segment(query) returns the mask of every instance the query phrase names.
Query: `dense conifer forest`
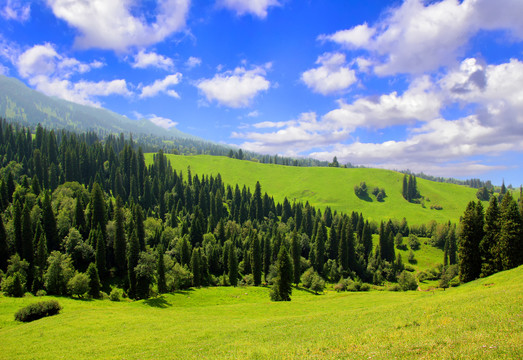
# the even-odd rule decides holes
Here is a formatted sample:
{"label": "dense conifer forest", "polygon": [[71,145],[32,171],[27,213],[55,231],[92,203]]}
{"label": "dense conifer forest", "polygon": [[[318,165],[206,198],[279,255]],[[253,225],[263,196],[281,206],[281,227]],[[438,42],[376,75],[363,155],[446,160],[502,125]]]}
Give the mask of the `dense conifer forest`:
{"label": "dense conifer forest", "polygon": [[[404,247],[403,237],[408,237],[409,248],[416,249],[417,236],[430,238],[430,244],[445,250],[443,265],[435,271],[444,287],[458,278],[465,282],[522,264],[522,203],[518,205],[509,192],[502,195],[501,205],[493,196],[485,218],[480,202],[469,204],[461,224],[435,224],[409,227],[406,221],[390,220],[379,224],[365,219],[362,213],[335,213],[328,207],[322,211],[307,203],[284,201],[278,204],[257,182],[253,189],[223,184],[221,176],[192,175],[190,167],[184,172],[173,171],[161,148],[155,155],[153,165],[146,166],[142,145],[123,136],[108,135],[102,140],[93,132],[79,134],[37,127],[33,134],[30,129],[1,120],[0,125],[0,273],[3,291],[17,297],[25,292],[99,297],[102,292],[122,293],[133,299],[143,299],[153,295],[192,287],[211,286],[263,285],[272,286],[271,299],[290,300],[292,292],[291,283],[299,284],[316,292],[322,292],[326,281],[344,290],[349,284],[363,290],[371,283],[397,282],[404,290],[417,288],[411,267],[394,249]],[[405,196],[409,202],[419,197],[414,176],[406,179]],[[377,238],[377,245],[373,246],[373,233]]]}

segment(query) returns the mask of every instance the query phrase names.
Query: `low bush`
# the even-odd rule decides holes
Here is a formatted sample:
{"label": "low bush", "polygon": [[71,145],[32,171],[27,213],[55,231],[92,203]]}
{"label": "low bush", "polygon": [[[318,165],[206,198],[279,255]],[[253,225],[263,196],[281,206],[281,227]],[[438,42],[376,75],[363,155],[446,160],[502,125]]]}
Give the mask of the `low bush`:
{"label": "low bush", "polygon": [[120,289],[115,287],[115,288],[112,289],[109,295],[109,299],[112,301],[120,301],[123,295],[123,290]]}
{"label": "low bush", "polygon": [[58,314],[62,308],[56,300],[50,300],[31,304],[19,310],[15,314],[15,321],[28,322],[33,321],[41,318]]}

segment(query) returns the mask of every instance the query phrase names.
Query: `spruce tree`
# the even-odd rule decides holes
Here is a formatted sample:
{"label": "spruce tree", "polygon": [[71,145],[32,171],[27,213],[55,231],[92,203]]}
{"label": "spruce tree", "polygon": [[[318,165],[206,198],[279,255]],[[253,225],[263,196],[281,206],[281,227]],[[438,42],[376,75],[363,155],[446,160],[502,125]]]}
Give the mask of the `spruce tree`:
{"label": "spruce tree", "polygon": [[102,190],[98,182],[95,182],[92,189],[91,194],[91,230],[100,227],[103,236],[105,237],[106,217],[106,211],[105,206],[104,195]]}
{"label": "spruce tree", "polygon": [[7,268],[8,260],[10,255],[9,250],[7,239],[7,235],[5,229],[2,218],[2,216],[0,216],[0,270],[5,272]]}
{"label": "spruce tree", "polygon": [[158,255],[157,266],[157,277],[158,293],[162,294],[167,292],[167,289],[165,273],[164,251],[163,245],[161,243],[158,247],[157,251]]}
{"label": "spruce tree", "polygon": [[114,253],[116,269],[119,275],[121,276],[125,274],[126,266],[126,242],[124,225],[124,217],[122,207],[122,202],[121,198],[117,195],[116,201],[116,205],[114,219],[115,228],[114,239]]}
{"label": "spruce tree", "polygon": [[498,205],[497,199],[494,195],[491,199],[485,215],[485,234],[480,243],[480,251],[482,264],[481,277],[485,277],[502,270],[501,256],[500,251],[500,211]]}
{"label": "spruce tree", "polygon": [[22,226],[22,206],[19,199],[15,199],[13,206],[13,224],[15,252],[22,256],[23,256],[23,249]]}
{"label": "spruce tree", "polygon": [[291,239],[291,247],[293,263],[293,281],[297,287],[299,283],[301,275],[301,247],[299,243],[298,236],[296,230],[294,230]]}
{"label": "spruce tree", "polygon": [[199,248],[194,248],[192,253],[191,260],[191,270],[193,274],[193,286],[196,287],[200,287],[201,285],[201,274],[200,259]]}
{"label": "spruce tree", "polygon": [[268,275],[272,257],[271,244],[270,237],[267,236],[264,241],[263,252],[263,267],[264,277],[265,281],[267,281],[267,277]]}
{"label": "spruce tree", "polygon": [[260,242],[257,234],[253,236],[251,252],[252,256],[251,262],[254,285],[258,287],[261,283],[262,267],[262,253],[260,247]]}
{"label": "spruce tree", "polygon": [[89,279],[89,290],[88,292],[91,297],[96,298],[100,298],[101,284],[97,268],[95,264],[96,263],[90,263],[87,269],[86,273]]}
{"label": "spruce tree", "polygon": [[342,230],[340,233],[338,247],[338,254],[337,262],[344,272],[349,270],[348,243],[348,231],[349,221],[342,220],[343,225]]}
{"label": "spruce tree", "polygon": [[[33,284],[33,293],[43,288],[44,278],[43,278],[47,261],[48,254],[47,251],[47,241],[45,237],[45,233],[41,230],[37,230],[35,233],[35,241],[38,235],[36,254],[35,261],[35,278]],[[37,229],[42,227],[39,222],[37,225]]]}
{"label": "spruce tree", "polygon": [[131,235],[127,257],[127,265],[128,273],[129,289],[128,294],[130,298],[134,299],[136,296],[136,285],[137,287],[135,267],[137,266],[139,258],[140,246],[136,228]]}
{"label": "spruce tree", "polygon": [[448,236],[449,240],[448,257],[449,265],[453,265],[457,264],[457,244],[456,227],[457,226],[453,225],[450,230]]}
{"label": "spruce tree", "polygon": [[75,213],[73,221],[73,225],[82,235],[82,236],[86,237],[87,233],[83,204],[82,203],[81,194],[77,194],[75,205]]}
{"label": "spruce tree", "polygon": [[42,225],[46,236],[47,242],[47,247],[49,252],[59,249],[57,230],[57,226],[55,216],[52,207],[49,192],[45,192],[44,200],[42,206]]}
{"label": "spruce tree", "polygon": [[238,260],[236,252],[236,248],[232,243],[229,249],[228,259],[229,267],[229,279],[231,286],[237,286],[238,278]]}
{"label": "spruce tree", "polygon": [[323,223],[321,223],[318,228],[315,246],[316,265],[316,269],[319,274],[322,274],[325,261],[325,245],[327,238],[327,234],[326,229]]}
{"label": "spruce tree", "polygon": [[277,275],[271,291],[271,299],[274,301],[289,301],[292,299],[290,297],[292,293],[292,285],[293,273],[292,262],[287,249],[285,245],[282,245],[279,252],[277,261],[276,265]]}
{"label": "spruce tree", "polygon": [[102,232],[98,225],[96,232],[96,254],[95,256],[98,273],[101,279],[104,280],[106,276],[106,252],[107,254],[106,247],[106,242]]}
{"label": "spruce tree", "polygon": [[523,221],[516,202],[509,191],[504,196],[501,204],[500,237],[500,250],[502,269],[505,270],[511,269],[520,265],[523,263]]}
{"label": "spruce tree", "polygon": [[481,272],[481,258],[479,248],[479,244],[483,236],[483,220],[482,207],[479,201],[477,205],[473,200],[467,206],[461,222],[462,229],[461,231],[458,252],[459,250],[459,258],[460,282],[468,282],[478,278]]}

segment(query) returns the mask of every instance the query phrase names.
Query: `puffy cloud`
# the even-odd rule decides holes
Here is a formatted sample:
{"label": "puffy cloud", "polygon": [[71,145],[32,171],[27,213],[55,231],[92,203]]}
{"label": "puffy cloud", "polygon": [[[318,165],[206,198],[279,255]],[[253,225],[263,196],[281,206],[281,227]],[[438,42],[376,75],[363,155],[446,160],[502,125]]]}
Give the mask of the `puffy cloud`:
{"label": "puffy cloud", "polygon": [[160,42],[172,34],[184,28],[191,0],[159,0],[157,5],[154,23],[149,23],[142,17],[132,16],[131,7],[136,5],[136,1],[120,0],[109,1],[101,0],[86,1],[80,0],[46,0],[55,16],[66,21],[71,26],[77,29],[82,34],[75,39],[76,46],[83,48],[95,48],[110,49],[121,51],[133,46],[145,46]]}
{"label": "puffy cloud", "polygon": [[218,0],[218,6],[224,7],[234,11],[240,16],[244,15],[249,13],[256,16],[260,18],[265,18],[267,15],[269,7],[279,6],[281,5],[278,0]]}
{"label": "puffy cloud", "polygon": [[180,98],[179,94],[175,91],[168,88],[170,87],[179,84],[182,78],[182,73],[174,73],[176,74],[169,75],[161,80],[156,80],[153,84],[143,87],[139,98],[153,97],[160,93],[165,93],[170,96],[178,99]]}
{"label": "puffy cloud", "polygon": [[438,116],[442,101],[440,97],[436,92],[434,86],[428,77],[424,76],[413,81],[408,88],[402,95],[398,95],[397,92],[382,95],[376,98],[360,98],[350,104],[339,101],[340,107],[327,113],[323,118],[326,123],[333,123],[350,130],[360,127],[385,128],[389,126],[412,123],[416,121],[428,121]]}
{"label": "puffy cloud", "polygon": [[349,49],[359,48],[369,51],[374,57],[374,71],[380,75],[389,75],[399,73],[421,73],[437,69],[443,66],[451,65],[462,52],[464,47],[472,37],[481,30],[508,30],[518,39],[523,39],[523,26],[520,18],[517,14],[523,13],[523,2],[516,0],[502,0],[494,2],[487,0],[445,0],[437,2],[426,2],[422,0],[406,0],[400,6],[389,11],[381,21],[371,27],[366,24],[359,25],[350,29],[342,30],[330,35],[320,35],[319,39],[333,41]]}
{"label": "puffy cloud", "polygon": [[306,71],[302,74],[301,78],[304,83],[315,92],[325,95],[338,92],[346,89],[356,81],[355,71],[345,66],[346,62],[346,58],[344,54],[338,53],[325,53],[317,59],[316,64],[320,64],[321,66]]}
{"label": "puffy cloud", "polygon": [[152,123],[165,129],[169,129],[178,125],[178,123],[170,119],[162,117],[157,116],[153,114],[152,114],[147,117]]}
{"label": "puffy cloud", "polygon": [[143,50],[140,50],[139,53],[134,56],[134,62],[132,65],[133,68],[140,68],[142,69],[150,67],[154,67],[166,70],[171,70],[174,66],[172,59],[156,53],[152,52],[147,53]]}
{"label": "puffy cloud", "polygon": [[94,68],[98,68],[104,65],[101,61],[93,61],[91,64],[83,63],[73,58],[64,57],[58,54],[53,45],[47,43],[43,45],[36,45],[22,53],[15,62],[19,74],[24,78],[28,79],[29,84],[33,86],[38,90],[50,96],[55,96],[70,101],[86,105],[100,106],[100,102],[96,100],[96,96],[106,96],[115,94],[120,95],[130,95],[131,93],[128,88],[126,81],[122,79],[96,82],[84,81],[73,82],[68,79],[74,75],[87,72]]}
{"label": "puffy cloud", "polygon": [[11,0],[7,0],[5,6],[0,9],[0,14],[4,19],[9,20],[14,20],[24,22],[28,20],[30,16],[30,3],[23,4],[26,1]]}
{"label": "puffy cloud", "polygon": [[200,58],[191,56],[192,57],[189,57],[185,64],[190,69],[201,65],[202,61]]}
{"label": "puffy cloud", "polygon": [[249,106],[256,95],[261,92],[268,90],[270,86],[270,82],[265,78],[266,74],[266,69],[270,67],[270,63],[263,67],[256,67],[251,70],[247,70],[243,67],[238,67],[233,71],[227,71],[221,74],[217,74],[211,79],[204,79],[199,81],[196,85],[199,90],[205,95],[208,101],[216,101],[220,104],[224,105],[228,107],[237,108]]}

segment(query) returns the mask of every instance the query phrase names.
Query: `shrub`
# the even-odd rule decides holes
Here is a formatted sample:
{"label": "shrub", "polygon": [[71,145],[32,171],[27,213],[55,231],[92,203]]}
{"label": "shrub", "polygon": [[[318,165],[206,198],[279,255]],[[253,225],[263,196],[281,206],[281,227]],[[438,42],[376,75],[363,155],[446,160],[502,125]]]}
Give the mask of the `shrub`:
{"label": "shrub", "polygon": [[19,310],[15,314],[15,321],[28,322],[33,321],[41,318],[58,314],[62,308],[56,300],[50,300],[31,304]]}
{"label": "shrub", "polygon": [[323,291],[325,287],[325,282],[316,272],[313,276],[311,285],[310,289],[315,292],[316,295],[319,292],[323,292]]}
{"label": "shrub", "polygon": [[369,291],[371,289],[371,285],[367,283],[362,283],[364,284],[361,284],[359,291]]}
{"label": "shrub", "polygon": [[77,296],[82,298],[84,294],[88,293],[90,289],[89,282],[90,281],[89,276],[84,273],[79,273],[77,272],[74,277],[70,279],[67,285],[68,289],[72,296],[76,295]]}
{"label": "shrub", "polygon": [[254,281],[253,276],[252,274],[246,274],[248,275],[244,275],[241,282],[241,285],[245,286],[246,285],[250,286],[254,285]]}
{"label": "shrub", "polygon": [[8,276],[7,278],[3,280],[2,285],[2,289],[7,296],[20,297],[24,296],[24,286],[22,282],[22,276],[19,272],[15,272],[12,276]]}
{"label": "shrub", "polygon": [[402,271],[399,276],[398,279],[398,283],[402,290],[405,291],[412,290],[416,290],[418,286],[414,277],[412,274],[406,271]]}
{"label": "shrub", "polygon": [[187,289],[191,287],[193,278],[193,274],[190,272],[186,266],[182,266],[177,262],[172,269],[172,287],[174,290]]}
{"label": "shrub", "polygon": [[401,291],[401,286],[400,288],[399,284],[393,284],[386,289],[389,291],[395,291],[393,292]]}
{"label": "shrub", "polygon": [[41,297],[46,296],[47,294],[45,290],[41,289],[36,292],[36,296]]}
{"label": "shrub", "polygon": [[306,288],[310,288],[311,287],[314,274],[316,273],[314,269],[312,267],[308,269],[302,274],[300,281],[301,280],[302,285]]}
{"label": "shrub", "polygon": [[360,291],[361,284],[360,282],[356,282],[350,279],[346,279],[347,283],[346,290],[352,292]]}
{"label": "shrub", "polygon": [[408,262],[412,264],[413,264],[417,263],[417,259],[416,261],[414,254],[412,250],[410,250],[408,258]]}
{"label": "shrub", "polygon": [[342,279],[334,286],[334,290],[338,292],[342,291],[346,291],[347,289],[348,281],[344,279]]}
{"label": "shrub", "polygon": [[417,237],[416,236],[411,234],[408,238],[408,244],[411,250],[418,250],[420,247],[420,243]]}
{"label": "shrub", "polygon": [[123,295],[123,291],[120,289],[115,287],[115,288],[112,289],[109,295],[109,299],[112,301],[120,301],[120,300]]}

